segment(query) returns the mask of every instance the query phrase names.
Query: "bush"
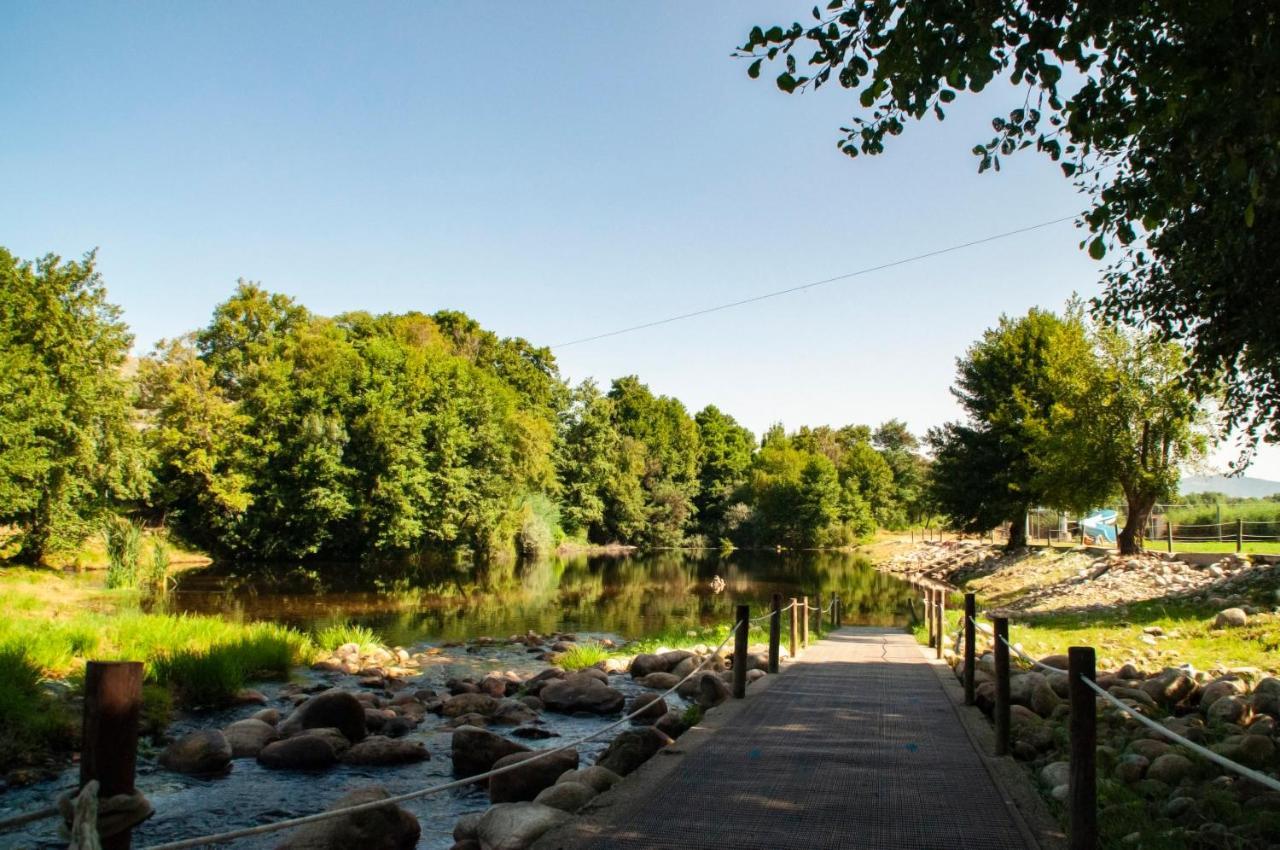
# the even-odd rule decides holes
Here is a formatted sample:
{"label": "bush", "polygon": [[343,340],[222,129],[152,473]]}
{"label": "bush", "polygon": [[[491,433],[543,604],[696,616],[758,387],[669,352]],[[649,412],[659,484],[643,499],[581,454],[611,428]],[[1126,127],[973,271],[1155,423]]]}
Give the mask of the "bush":
{"label": "bush", "polygon": [[362,654],[368,654],[376,649],[385,648],[384,644],[373,630],[367,627],[345,622],[340,624],[329,626],[316,631],[313,636],[314,642],[319,649],[331,652],[346,644],[356,644]]}
{"label": "bush", "polygon": [[526,555],[538,555],[553,551],[564,540],[564,534],[560,527],[560,512],[555,503],[543,495],[539,494],[525,497],[521,504],[519,515],[519,529],[517,535],[517,545],[520,552]]}
{"label": "bush", "polygon": [[54,698],[42,692],[40,686],[40,672],[21,649],[5,648],[0,650],[0,768],[30,762],[48,750],[68,746],[72,734],[68,714],[64,706]]}
{"label": "bush", "polygon": [[555,661],[556,665],[563,669],[572,671],[591,667],[606,660],[609,656],[609,652],[597,642],[584,642],[575,645],[565,652],[558,655]]}

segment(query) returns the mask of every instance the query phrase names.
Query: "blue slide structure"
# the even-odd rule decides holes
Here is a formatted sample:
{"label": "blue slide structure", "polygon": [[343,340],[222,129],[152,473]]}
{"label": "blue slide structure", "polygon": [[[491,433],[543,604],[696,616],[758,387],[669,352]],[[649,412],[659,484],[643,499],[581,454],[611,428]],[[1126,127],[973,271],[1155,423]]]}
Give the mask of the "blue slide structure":
{"label": "blue slide structure", "polygon": [[1100,509],[1091,512],[1079,520],[1085,543],[1094,545],[1103,544],[1117,544],[1117,533],[1116,528],[1118,512],[1114,510]]}

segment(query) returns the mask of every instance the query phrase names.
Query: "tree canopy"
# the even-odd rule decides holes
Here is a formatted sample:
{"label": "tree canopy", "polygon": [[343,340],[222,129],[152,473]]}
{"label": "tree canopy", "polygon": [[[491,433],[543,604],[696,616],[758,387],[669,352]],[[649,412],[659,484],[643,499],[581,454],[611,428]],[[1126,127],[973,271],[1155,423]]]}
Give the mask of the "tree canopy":
{"label": "tree canopy", "polygon": [[1249,435],[1280,439],[1280,345],[1270,320],[1280,307],[1280,82],[1279,9],[1260,0],[1212,3],[1168,0],[1099,4],[1076,0],[1060,2],[940,3],[921,0],[836,0],[812,12],[812,23],[753,27],[737,54],[751,59],[747,73],[758,78],[764,61],[781,62],[775,84],[786,93],[815,89],[833,80],[853,93],[859,107],[837,144],[849,156],[878,154],[913,121],[932,115],[941,121],[959,94],[981,92],[1002,76],[1011,84],[1009,108],[992,119],[994,134],[973,146],[980,170],[999,169],[1001,158],[1031,147],[1052,160],[1093,199],[1084,219],[1092,235],[1082,243],[1096,259],[1115,256],[1103,273],[1106,290],[1095,306],[1101,316],[1149,328],[1184,344],[1200,394],[1213,390],[1224,372],[1227,419]]}

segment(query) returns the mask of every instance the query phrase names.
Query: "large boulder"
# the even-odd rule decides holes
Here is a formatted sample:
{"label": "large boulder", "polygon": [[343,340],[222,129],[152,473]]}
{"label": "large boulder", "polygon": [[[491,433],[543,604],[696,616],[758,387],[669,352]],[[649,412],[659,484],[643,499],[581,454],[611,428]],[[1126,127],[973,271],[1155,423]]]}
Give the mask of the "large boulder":
{"label": "large boulder", "polygon": [[576,782],[590,786],[600,793],[607,791],[620,781],[622,777],[616,773],[600,765],[594,765],[584,768],[567,771],[557,779],[557,783],[563,783]]}
{"label": "large boulder", "polygon": [[1038,686],[1048,683],[1042,674],[1034,672],[1024,672],[1019,674],[1011,674],[1009,685],[1010,700],[1012,704],[1032,708],[1032,694]]}
{"label": "large boulder", "polygon": [[1214,680],[1203,687],[1200,693],[1199,705],[1201,712],[1206,714],[1215,702],[1224,697],[1242,694],[1246,691],[1245,683],[1240,679],[1234,676],[1225,676]]}
{"label": "large boulder", "polygon": [[460,726],[452,732],[451,751],[454,775],[460,777],[474,776],[488,771],[499,759],[516,753],[529,752],[530,748],[483,729],[472,726]]}
{"label": "large boulder", "polygon": [[554,785],[543,790],[535,797],[534,802],[549,806],[570,813],[576,812],[599,793],[594,788],[583,783],[575,782],[558,782]]}
{"label": "large boulder", "polygon": [[697,703],[704,711],[719,705],[730,697],[730,688],[719,675],[701,676],[698,682]]}
{"label": "large boulder", "polygon": [[534,802],[517,802],[494,805],[484,813],[479,822],[476,832],[482,850],[525,850],[545,833],[569,820],[570,815],[558,809]]}
{"label": "large boulder", "polygon": [[634,657],[629,668],[630,674],[634,679],[639,679],[656,672],[669,672],[675,662],[668,662],[664,656],[648,653],[643,653]]}
{"label": "large boulder", "polygon": [[1194,767],[1191,761],[1185,757],[1176,753],[1166,753],[1153,760],[1147,770],[1145,778],[1162,782],[1170,786],[1176,786],[1182,779],[1190,774]]}
{"label": "large boulder", "polygon": [[446,717],[454,718],[468,714],[476,714],[489,717],[498,709],[498,700],[486,694],[476,693],[463,693],[451,697],[443,702],[440,709],[442,714]]}
{"label": "large boulder", "polygon": [[429,754],[422,742],[391,738],[384,736],[369,736],[363,741],[354,745],[343,753],[339,758],[343,763],[355,765],[384,766],[420,762],[430,758]]}
{"label": "large boulder", "polygon": [[558,752],[530,752],[511,754],[500,759],[492,766],[497,770],[515,765],[520,765],[504,773],[497,773],[489,778],[489,796],[492,803],[531,801],[543,790],[552,786],[564,772],[578,768],[579,754],[575,749]]}
{"label": "large boulder", "polygon": [[1213,623],[1212,628],[1216,629],[1221,628],[1235,628],[1245,626],[1248,622],[1248,615],[1242,608],[1228,608],[1218,613]]}
{"label": "large boulder", "polygon": [[261,720],[251,718],[231,723],[222,731],[231,748],[233,758],[255,758],[263,747],[279,739],[280,735],[275,727]]}
{"label": "large boulder", "polygon": [[709,670],[704,670],[693,675],[689,678],[681,682],[676,691],[677,695],[686,700],[692,700],[696,698],[699,692],[702,680],[706,678],[714,678],[721,679],[719,673]]}
{"label": "large boulder", "polygon": [[548,683],[541,691],[540,698],[548,710],[563,713],[585,712],[602,715],[614,714],[621,710],[625,701],[624,695],[619,691],[590,676],[579,673],[568,677]]}
{"label": "large boulder", "polygon": [[287,738],[308,729],[321,728],[337,728],[348,741],[355,742],[363,739],[367,733],[366,726],[365,706],[354,695],[339,689],[330,689],[317,694],[301,704],[283,722],[280,727],[281,734]]}
{"label": "large boulder", "polygon": [[[305,825],[293,831],[281,844],[277,845],[277,850],[394,850],[412,850],[417,846],[421,831],[418,821],[412,814],[396,806],[390,805],[339,816]],[[369,787],[350,792],[337,800],[328,810],[333,810],[385,799],[390,796],[386,790],[379,787]]]}
{"label": "large boulder", "polygon": [[642,693],[634,697],[628,709],[628,714],[634,714],[632,722],[636,724],[650,724],[663,717],[668,712],[668,707],[665,701],[659,695],[650,693]]}
{"label": "large boulder", "polygon": [[597,765],[607,769],[620,776],[627,776],[661,749],[673,741],[670,737],[652,727],[638,727],[623,731],[616,736],[597,760]]}
{"label": "large boulder", "polygon": [[1252,709],[1251,704],[1245,697],[1232,695],[1215,700],[1205,713],[1207,720],[1225,723],[1244,724],[1248,722]]}
{"label": "large boulder", "polygon": [[1252,708],[1255,712],[1269,715],[1273,717],[1280,717],[1280,679],[1269,677],[1261,680],[1257,685],[1251,697]]}
{"label": "large boulder", "polygon": [[337,760],[337,751],[327,736],[312,734],[303,734],[271,743],[263,748],[257,758],[258,762],[268,769],[306,770],[321,770],[332,766]]}
{"label": "large boulder", "polygon": [[213,730],[204,730],[191,733],[168,745],[159,757],[160,764],[170,770],[184,774],[203,775],[219,774],[226,771],[233,756],[233,748],[221,731]]}
{"label": "large boulder", "polygon": [[663,672],[655,672],[640,678],[636,681],[645,687],[660,690],[667,690],[673,687],[679,683],[679,678],[675,674]]}
{"label": "large boulder", "polygon": [[1175,705],[1181,702],[1191,695],[1195,688],[1195,682],[1185,671],[1179,668],[1167,668],[1158,674],[1143,682],[1140,687],[1158,704],[1167,708]]}

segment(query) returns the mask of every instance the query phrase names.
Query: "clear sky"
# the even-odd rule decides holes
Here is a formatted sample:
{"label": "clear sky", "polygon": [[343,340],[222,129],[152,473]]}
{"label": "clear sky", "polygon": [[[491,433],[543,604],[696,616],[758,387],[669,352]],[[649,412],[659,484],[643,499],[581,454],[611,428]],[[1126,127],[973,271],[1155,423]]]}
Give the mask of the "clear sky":
{"label": "clear sky", "polygon": [[[96,246],[111,298],[122,306],[143,353],[158,339],[200,327],[242,276],[295,297],[315,312],[461,309],[496,331],[549,345],[816,280],[1078,212],[1085,204],[1052,163],[1029,152],[1011,159],[1002,173],[979,175],[969,148],[991,136],[989,120],[1022,97],[1005,86],[953,104],[947,121],[910,126],[883,157],[849,160],[834,145],[855,104],[839,87],[787,97],[729,55],[753,25],[805,20],[812,2],[727,0],[719,3],[80,3],[11,2],[5,8],[6,48],[0,52],[0,96],[7,122],[0,139],[0,243],[21,256],[78,255]],[[776,420],[791,426],[905,419],[917,432],[958,415],[949,393],[955,358],[999,316],[1097,293],[1098,266],[1080,251],[1072,223],[790,296],[555,352],[572,380],[638,374],[656,391],[677,396],[694,410],[713,402],[758,432]],[[1280,452],[1267,452],[1251,474],[1280,480]]]}

